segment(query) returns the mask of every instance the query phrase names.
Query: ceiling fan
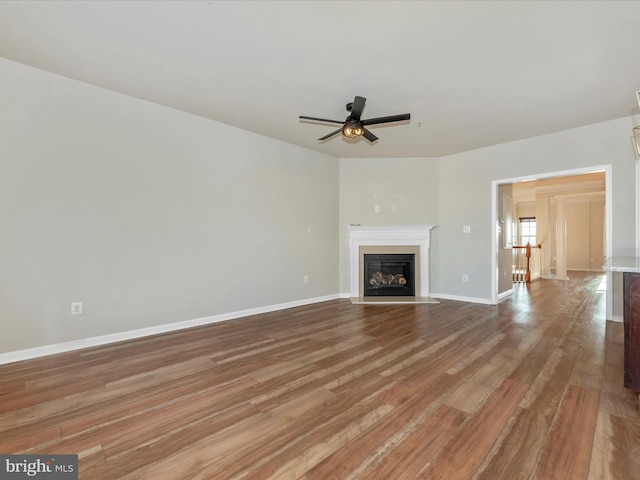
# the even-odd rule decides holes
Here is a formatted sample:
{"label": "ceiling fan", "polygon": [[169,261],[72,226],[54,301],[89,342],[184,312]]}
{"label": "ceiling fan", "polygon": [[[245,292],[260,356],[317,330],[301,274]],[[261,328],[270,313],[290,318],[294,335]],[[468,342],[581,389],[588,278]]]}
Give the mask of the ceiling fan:
{"label": "ceiling fan", "polygon": [[373,142],[379,139],[374,134],[365,127],[371,125],[401,121],[406,120],[410,120],[410,113],[367,119],[361,119],[361,115],[366,101],[365,97],[356,96],[353,102],[346,104],[346,110],[351,113],[347,116],[345,121],[341,121],[305,116],[299,116],[300,119],[332,123],[342,124],[341,128],[318,139],[318,141],[324,141],[341,132],[345,137],[353,138],[364,136],[368,141]]}

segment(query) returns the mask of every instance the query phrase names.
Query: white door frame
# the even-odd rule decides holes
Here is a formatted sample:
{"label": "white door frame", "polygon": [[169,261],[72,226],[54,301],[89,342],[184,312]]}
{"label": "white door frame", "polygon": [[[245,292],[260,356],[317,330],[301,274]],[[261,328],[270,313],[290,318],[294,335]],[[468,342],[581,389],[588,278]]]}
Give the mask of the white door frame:
{"label": "white door frame", "polygon": [[[497,210],[498,202],[498,185],[557,177],[570,176],[605,171],[605,257],[610,258],[612,253],[612,165],[601,165],[590,167],[532,175],[496,180],[492,180],[491,191],[492,204],[491,221],[491,304],[498,304],[498,243],[497,226],[498,214]],[[606,319],[613,319],[612,284],[612,272],[606,272]],[[640,205],[640,162],[636,162],[636,203]],[[637,231],[636,240],[636,248],[640,256],[640,237],[638,233],[640,218],[639,208],[636,208],[637,216],[636,227]]]}
{"label": "white door frame", "polygon": [[[636,251],[636,256],[640,258],[640,160],[636,160],[635,165],[636,183],[635,187],[636,191]],[[639,99],[640,102],[640,96]]]}

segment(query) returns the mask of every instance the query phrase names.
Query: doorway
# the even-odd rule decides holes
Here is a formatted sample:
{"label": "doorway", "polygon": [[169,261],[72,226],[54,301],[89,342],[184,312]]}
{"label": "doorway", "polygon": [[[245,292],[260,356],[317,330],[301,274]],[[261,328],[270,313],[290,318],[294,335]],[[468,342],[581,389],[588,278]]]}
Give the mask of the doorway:
{"label": "doorway", "polygon": [[[612,165],[605,165],[569,170],[497,180],[492,181],[492,233],[491,246],[492,250],[491,261],[491,278],[492,304],[497,304],[500,298],[500,288],[501,268],[509,256],[505,254],[505,248],[509,248],[509,244],[505,243],[505,236],[512,226],[505,229],[505,219],[503,213],[505,208],[503,200],[504,196],[504,190],[511,191],[513,185],[525,182],[558,180],[566,182],[568,177],[591,174],[598,172],[604,173],[604,211],[604,257],[610,257],[612,253]],[[612,319],[613,315],[612,294],[612,272],[606,272],[606,313],[607,319]]]}

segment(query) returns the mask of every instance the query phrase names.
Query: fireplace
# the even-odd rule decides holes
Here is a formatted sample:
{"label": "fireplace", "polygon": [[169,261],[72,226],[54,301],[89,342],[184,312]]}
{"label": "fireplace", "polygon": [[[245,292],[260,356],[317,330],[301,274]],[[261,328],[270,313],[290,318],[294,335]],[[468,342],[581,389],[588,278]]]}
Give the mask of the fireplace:
{"label": "fireplace", "polygon": [[[350,256],[349,260],[350,268],[350,291],[352,302],[359,299],[368,299],[363,302],[383,300],[386,296],[399,300],[408,300],[415,299],[432,300],[429,296],[429,262],[430,230],[435,226],[431,225],[393,225],[375,226],[351,225],[347,227],[349,236]],[[373,268],[373,272],[366,272],[365,257],[370,255],[386,256],[390,255],[413,256],[413,262],[411,267],[402,266],[403,271],[395,270],[401,267],[395,266],[389,271],[383,271],[382,266]],[[394,275],[392,283],[383,284],[372,293],[370,288],[364,284],[371,286],[371,275],[378,272],[382,275]],[[412,288],[412,294],[406,293],[406,288]],[[394,278],[401,273],[402,277]],[[410,282],[414,285],[406,287]],[[406,282],[400,280],[403,276]]]}
{"label": "fireplace", "polygon": [[363,285],[364,296],[415,296],[415,254],[364,254],[364,287]]}

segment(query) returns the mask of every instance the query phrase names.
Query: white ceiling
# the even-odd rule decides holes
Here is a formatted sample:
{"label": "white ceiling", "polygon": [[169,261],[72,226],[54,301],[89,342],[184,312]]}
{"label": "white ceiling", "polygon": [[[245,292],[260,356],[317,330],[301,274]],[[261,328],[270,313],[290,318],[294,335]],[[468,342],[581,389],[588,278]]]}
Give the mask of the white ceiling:
{"label": "white ceiling", "polygon": [[[635,91],[640,89],[640,2],[592,1],[516,2],[324,1],[139,1],[0,1],[0,56],[35,67],[339,157],[436,157],[637,114]],[[356,95],[367,97],[363,119],[410,112],[412,121],[369,127],[381,139],[372,145],[364,139],[349,140],[339,135],[320,143],[316,139],[336,129],[336,125],[301,122],[297,116],[303,115],[342,120],[348,115],[344,107]]]}

